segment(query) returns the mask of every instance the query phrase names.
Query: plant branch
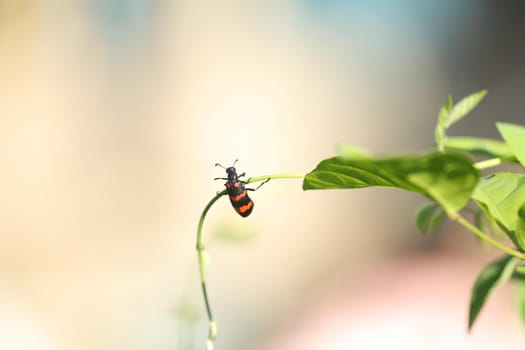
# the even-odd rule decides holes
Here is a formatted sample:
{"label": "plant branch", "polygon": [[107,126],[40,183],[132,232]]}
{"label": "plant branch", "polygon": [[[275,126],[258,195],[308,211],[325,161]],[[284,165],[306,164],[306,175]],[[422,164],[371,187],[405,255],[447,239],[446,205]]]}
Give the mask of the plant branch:
{"label": "plant branch", "polygon": [[209,331],[208,340],[212,342],[215,340],[216,334],[216,325],[214,321],[207,292],[205,274],[204,268],[206,261],[205,251],[204,246],[202,240],[202,229],[206,215],[213,204],[221,197],[228,192],[224,190],[216,194],[205,207],[200,217],[197,230],[197,239],[196,248],[198,253],[199,273],[202,291],[207,314],[209,323]]}
{"label": "plant branch", "polygon": [[503,160],[500,158],[492,158],[486,160],[475,163],[474,162],[474,167],[479,170],[487,169],[488,168],[497,166],[502,164]]}
{"label": "plant branch", "polygon": [[247,180],[246,183],[251,183],[264,181],[270,179],[285,179],[304,178],[305,174],[291,173],[286,173],[282,174],[278,174],[266,175],[256,177],[252,177]]}
{"label": "plant branch", "polygon": [[[217,326],[214,320],[207,291],[205,273],[205,267],[207,259],[202,237],[202,230],[205,219],[208,212],[215,202],[228,193],[224,190],[218,193],[208,202],[201,215],[198,224],[197,231],[196,248],[198,253],[199,275],[201,284],[202,292],[209,324],[208,346],[214,342],[217,332]],[[295,173],[287,173],[283,174],[276,174],[254,177],[247,180],[246,183],[251,183],[265,181],[269,179],[303,178],[304,178],[304,175]]]}
{"label": "plant branch", "polygon": [[503,244],[493,239],[487,235],[482,231],[473,225],[467,220],[459,214],[457,212],[454,216],[450,216],[452,220],[457,222],[480,238],[483,241],[504,252],[521,260],[525,260],[525,253],[518,251],[506,246]]}

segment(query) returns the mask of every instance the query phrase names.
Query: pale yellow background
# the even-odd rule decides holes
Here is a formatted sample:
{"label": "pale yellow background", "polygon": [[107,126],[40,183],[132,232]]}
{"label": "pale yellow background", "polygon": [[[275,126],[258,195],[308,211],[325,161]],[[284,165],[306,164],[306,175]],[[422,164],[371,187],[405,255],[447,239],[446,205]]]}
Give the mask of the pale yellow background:
{"label": "pale yellow background", "polygon": [[[208,1],[0,0],[0,350],[202,350],[207,331],[196,271],[195,229],[203,207],[222,185],[223,170],[212,166],[216,161],[228,166],[238,157],[238,169],[250,176],[286,172],[308,172],[322,159],[334,155],[337,142],[356,144],[382,155],[431,148],[433,128],[439,106],[450,92],[456,97],[487,87],[490,95],[470,120],[457,125],[456,133],[498,137],[492,126],[496,120],[523,122],[524,46],[517,16],[522,10],[466,1],[428,2],[353,4],[342,1]],[[211,264],[207,270],[210,296],[219,328],[218,349],[492,349],[496,343],[507,349],[521,349],[525,339],[508,288],[497,292],[471,336],[466,335],[466,313],[470,288],[478,271],[495,254],[478,245],[473,237],[450,223],[436,238],[423,238],[413,229],[413,212],[423,200],[411,194],[381,189],[350,191],[303,192],[299,180],[273,180],[252,196],[256,204],[253,214],[245,220],[236,215],[225,198],[212,209],[204,231]],[[217,236],[225,228],[254,237],[246,242],[225,242]],[[195,324],[181,316],[180,307],[198,311]]]}

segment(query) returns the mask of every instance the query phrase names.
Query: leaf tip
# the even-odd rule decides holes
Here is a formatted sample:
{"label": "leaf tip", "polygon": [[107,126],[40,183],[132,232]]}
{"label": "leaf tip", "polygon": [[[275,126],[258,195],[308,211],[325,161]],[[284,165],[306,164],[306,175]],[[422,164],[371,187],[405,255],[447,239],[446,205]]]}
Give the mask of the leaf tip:
{"label": "leaf tip", "polygon": [[470,333],[471,333],[474,327],[474,325],[481,310],[481,306],[483,305],[479,305],[479,308],[475,307],[472,303],[469,310],[468,321],[467,332]]}

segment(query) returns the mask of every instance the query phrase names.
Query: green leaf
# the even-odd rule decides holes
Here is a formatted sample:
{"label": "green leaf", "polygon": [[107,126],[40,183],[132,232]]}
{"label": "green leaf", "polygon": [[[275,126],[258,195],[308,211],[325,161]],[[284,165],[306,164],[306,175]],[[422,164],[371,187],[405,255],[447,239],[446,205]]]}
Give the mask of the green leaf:
{"label": "green leaf", "polygon": [[507,123],[495,123],[499,131],[506,143],[512,151],[522,166],[525,167],[525,127],[520,125],[513,124]]}
{"label": "green leaf", "polygon": [[440,206],[435,203],[429,203],[421,208],[418,212],[416,216],[416,225],[420,232],[424,234],[430,233],[434,233],[445,218],[445,212]]}
{"label": "green leaf", "polygon": [[508,145],[503,142],[491,139],[471,137],[448,137],[444,142],[444,146],[446,149],[462,151],[478,154],[490,157],[494,157],[506,159],[514,159],[514,154]]}
{"label": "green leaf", "polygon": [[518,212],[516,228],[516,238],[519,243],[520,248],[521,247],[525,247],[525,201],[522,206],[519,208]]}
{"label": "green leaf", "polygon": [[499,172],[485,177],[481,179],[472,195],[472,197],[493,218],[508,231],[515,231],[517,226],[518,218],[518,211],[525,201],[525,175],[517,173]]}
{"label": "green leaf", "polygon": [[[481,209],[474,212],[474,224],[479,230],[484,232],[491,236],[493,236],[502,239],[506,238],[509,234],[503,230],[501,226],[499,226],[497,222],[488,214],[486,210]],[[483,243],[483,241],[480,242]]]}
{"label": "green leaf", "polygon": [[456,213],[467,204],[479,178],[479,172],[474,167],[470,158],[457,154],[446,154],[438,152],[417,156],[399,157],[379,159],[351,159],[339,157],[330,158],[323,161],[311,172],[306,175],[303,184],[303,190],[318,189],[339,189],[362,188],[373,186],[389,187],[407,190],[422,194],[441,205],[448,214]]}
{"label": "green leaf", "polygon": [[517,286],[516,293],[516,299],[519,312],[522,322],[525,323],[525,281],[520,281]]}
{"label": "green leaf", "polygon": [[470,331],[489,295],[495,287],[506,282],[511,278],[515,268],[519,262],[518,258],[506,256],[487,265],[482,271],[475,282],[472,290],[470,302],[468,328]]}
{"label": "green leaf", "polygon": [[446,128],[450,127],[453,124],[460,120],[473,110],[481,101],[487,94],[487,90],[482,90],[465,97],[456,104],[454,106],[448,116],[447,121]]}
{"label": "green leaf", "polygon": [[513,279],[514,280],[525,283],[525,265],[518,264],[516,267],[512,277]]}
{"label": "green leaf", "polygon": [[435,140],[439,151],[444,152],[444,143],[446,139],[446,131],[450,126],[463,118],[477,106],[485,96],[487,92],[486,90],[482,90],[463,98],[458,103],[453,106],[452,98],[449,96],[447,100],[441,109],[438,118],[438,122],[435,131]]}
{"label": "green leaf", "polygon": [[452,109],[453,101],[451,96],[448,96],[447,100],[441,108],[438,117],[438,122],[435,131],[435,140],[439,151],[444,151],[443,144],[446,137],[446,132],[448,120],[450,113]]}
{"label": "green leaf", "polygon": [[372,156],[371,155],[368,151],[358,147],[352,145],[346,144],[337,144],[337,154],[342,157],[351,158],[369,158]]}
{"label": "green leaf", "polygon": [[482,210],[478,210],[480,211],[476,211],[474,215],[474,223],[477,228],[481,231],[485,232],[485,223],[484,221],[486,217],[486,213]]}

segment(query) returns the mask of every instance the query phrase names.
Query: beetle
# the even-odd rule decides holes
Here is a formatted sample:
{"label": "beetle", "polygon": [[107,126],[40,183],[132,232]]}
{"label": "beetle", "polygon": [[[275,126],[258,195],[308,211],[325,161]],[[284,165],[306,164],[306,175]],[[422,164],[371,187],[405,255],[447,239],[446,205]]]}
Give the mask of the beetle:
{"label": "beetle", "polygon": [[238,175],[235,166],[238,160],[236,159],[232,166],[226,168],[217,162],[214,166],[218,166],[226,170],[227,176],[226,178],[222,177],[216,178],[213,180],[227,180],[225,186],[232,205],[236,212],[243,217],[247,217],[252,212],[254,205],[253,201],[248,197],[247,191],[255,191],[271,179],[269,178],[260,184],[255,188],[247,188],[243,186],[249,182],[241,180],[239,179],[245,176],[244,172]]}

